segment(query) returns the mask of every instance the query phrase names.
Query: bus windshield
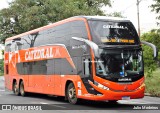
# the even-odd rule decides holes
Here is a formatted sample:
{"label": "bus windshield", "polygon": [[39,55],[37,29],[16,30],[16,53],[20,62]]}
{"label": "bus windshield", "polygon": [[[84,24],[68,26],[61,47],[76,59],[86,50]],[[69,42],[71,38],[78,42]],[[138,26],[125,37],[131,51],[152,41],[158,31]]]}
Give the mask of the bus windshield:
{"label": "bus windshield", "polygon": [[140,50],[112,50],[100,49],[100,57],[96,62],[96,74],[100,76],[107,77],[119,78],[124,77],[131,77],[131,78],[139,75],[143,75],[143,66],[142,51]]}
{"label": "bus windshield", "polygon": [[139,40],[138,35],[132,23],[128,21],[128,22],[111,21],[95,21],[91,20],[93,21],[89,21],[89,25],[91,30],[92,38],[93,36],[93,41],[96,43],[102,44],[121,45],[131,45],[138,44]]}

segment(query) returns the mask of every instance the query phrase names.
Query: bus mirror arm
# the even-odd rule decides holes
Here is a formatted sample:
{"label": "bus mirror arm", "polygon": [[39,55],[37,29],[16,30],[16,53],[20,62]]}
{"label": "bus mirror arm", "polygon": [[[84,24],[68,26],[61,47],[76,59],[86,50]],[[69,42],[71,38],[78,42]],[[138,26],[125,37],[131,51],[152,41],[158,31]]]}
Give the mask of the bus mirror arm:
{"label": "bus mirror arm", "polygon": [[141,43],[149,46],[152,47],[154,54],[153,52],[154,60],[157,60],[158,55],[158,51],[157,47],[153,44],[145,41],[141,41]]}
{"label": "bus mirror arm", "polygon": [[97,58],[99,58],[100,54],[99,56],[99,49],[98,45],[91,41],[83,38],[76,37],[72,37],[72,39],[77,40],[83,42],[84,42],[91,47],[91,48],[94,52],[94,56]]}

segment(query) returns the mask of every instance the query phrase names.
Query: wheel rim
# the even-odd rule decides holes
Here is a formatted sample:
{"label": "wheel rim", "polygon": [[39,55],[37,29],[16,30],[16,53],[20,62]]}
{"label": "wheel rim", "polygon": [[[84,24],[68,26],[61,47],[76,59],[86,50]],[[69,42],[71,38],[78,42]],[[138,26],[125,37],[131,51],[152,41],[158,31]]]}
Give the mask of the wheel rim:
{"label": "wheel rim", "polygon": [[14,86],[14,93],[16,93],[17,92],[16,83]]}
{"label": "wheel rim", "polygon": [[75,93],[75,89],[74,88],[70,88],[69,91],[69,98],[74,99],[76,95]]}
{"label": "wheel rim", "polygon": [[24,93],[24,88],[23,84],[21,84],[20,88],[20,92],[22,96]]}
{"label": "wheel rim", "polygon": [[68,89],[68,99],[70,103],[75,104],[77,101],[76,93],[76,89],[75,89],[73,84],[72,83],[72,87]]}
{"label": "wheel rim", "polygon": [[14,85],[13,90],[14,94],[18,95],[17,83],[14,83]]}

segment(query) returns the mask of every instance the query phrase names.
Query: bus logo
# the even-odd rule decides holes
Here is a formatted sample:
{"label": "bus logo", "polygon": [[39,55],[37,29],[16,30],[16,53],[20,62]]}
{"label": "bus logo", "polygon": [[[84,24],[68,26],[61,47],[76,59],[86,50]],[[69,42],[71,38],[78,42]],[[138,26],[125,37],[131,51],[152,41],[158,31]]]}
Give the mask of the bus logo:
{"label": "bus logo", "polygon": [[25,60],[33,60],[40,59],[49,58],[53,58],[53,48],[51,47],[49,48],[45,48],[47,49],[41,48],[43,49],[39,49],[35,50],[37,49],[34,50],[25,52]]}

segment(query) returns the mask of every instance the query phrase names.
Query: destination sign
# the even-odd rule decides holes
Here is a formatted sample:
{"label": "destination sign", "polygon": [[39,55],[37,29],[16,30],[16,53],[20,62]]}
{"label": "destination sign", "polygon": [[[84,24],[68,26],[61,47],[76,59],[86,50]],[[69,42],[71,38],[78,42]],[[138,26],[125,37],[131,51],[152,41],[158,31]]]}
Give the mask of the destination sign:
{"label": "destination sign", "polygon": [[112,42],[125,43],[135,43],[135,41],[131,39],[101,39],[101,41],[105,43],[106,42]]}

